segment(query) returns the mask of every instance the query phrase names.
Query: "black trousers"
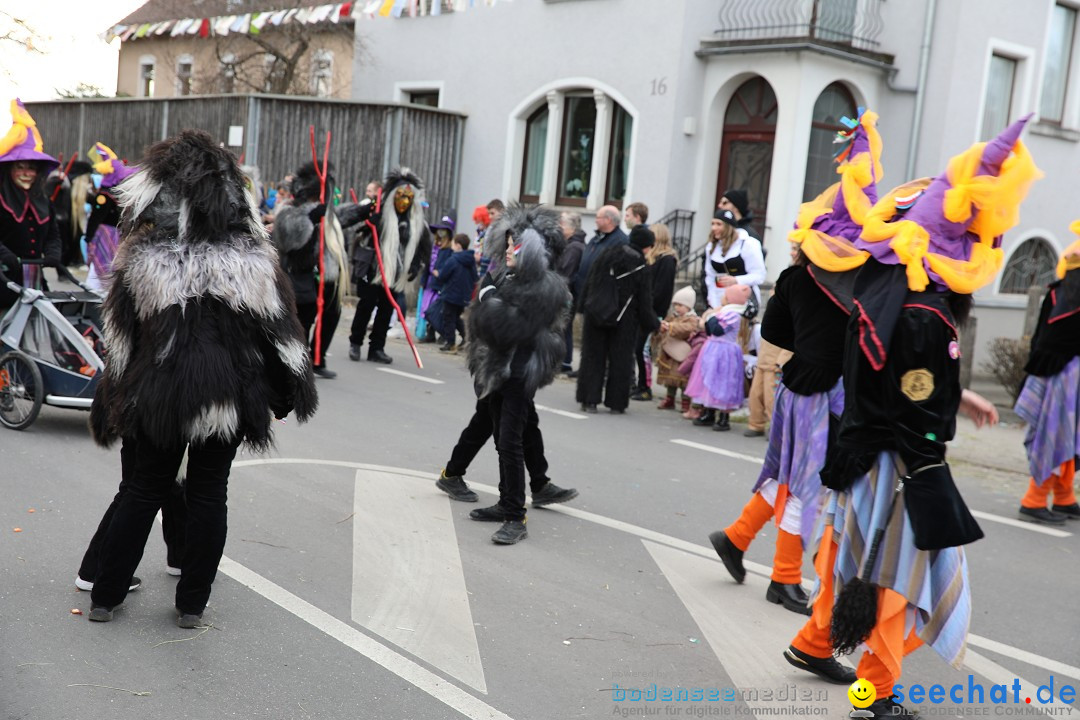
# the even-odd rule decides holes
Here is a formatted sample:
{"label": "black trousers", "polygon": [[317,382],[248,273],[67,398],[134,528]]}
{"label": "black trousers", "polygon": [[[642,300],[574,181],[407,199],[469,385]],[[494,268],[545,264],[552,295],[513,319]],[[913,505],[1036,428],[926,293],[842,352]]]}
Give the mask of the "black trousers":
{"label": "black trousers", "polygon": [[[320,363],[315,367],[326,367],[326,353],[329,347],[341,317],[341,306],[338,294],[338,286],[336,282],[326,284],[324,288],[324,308],[321,335],[321,348]],[[297,306],[298,317],[305,332],[314,360],[315,338],[314,327],[317,315],[317,303],[304,303]]]}
{"label": "black trousers", "polygon": [[[493,435],[494,431],[490,397],[477,399],[474,412],[453,450],[445,469],[447,476],[464,476],[475,457]],[[524,463],[530,478],[529,482],[531,492],[535,493],[545,486],[550,480],[547,475],[548,468],[542,434],[539,427],[539,419],[534,404],[530,399],[523,437],[523,453]]]}
{"label": "black trousers", "polygon": [[[77,575],[84,580],[94,582],[98,571],[99,555],[105,535],[122,497],[130,488],[135,456],[135,441],[130,438],[124,438],[121,447],[122,477],[117,493],[104,514],[85,552]],[[163,534],[167,550],[167,566],[180,569],[185,545],[186,519],[186,507],[182,485],[174,482],[165,502],[161,505]]]}
{"label": "black trousers", "polygon": [[491,394],[489,405],[499,461],[499,506],[510,520],[523,520],[526,514],[525,505],[525,491],[524,432],[532,402],[532,394],[527,392],[521,379],[511,378],[497,391]]}
{"label": "black trousers", "polygon": [[445,341],[455,345],[456,336],[455,331],[461,335],[464,340],[465,333],[465,326],[461,316],[464,311],[464,306],[456,305],[443,301],[442,305],[443,311],[443,329]]}
{"label": "black trousers", "polygon": [[573,339],[574,314],[572,312],[568,317],[564,333],[564,338],[566,350],[562,363],[562,370],[572,370],[574,344]]}
{"label": "black trousers", "polygon": [[95,583],[91,597],[94,605],[111,607],[122,603],[128,591],[130,580],[139,564],[156,513],[169,496],[186,447],[188,459],[185,493],[187,507],[186,544],[180,566],[182,573],[176,589],[175,606],[182,613],[201,614],[205,608],[223,551],[227,532],[227,485],[232,463],[239,445],[239,439],[225,441],[214,439],[188,445],[181,443],[165,448],[157,447],[144,439],[138,439],[134,452],[122,460],[129,478],[129,489],[120,498],[101,545]]}
{"label": "black trousers", "polygon": [[629,404],[630,387],[633,381],[634,362],[633,358],[637,327],[632,318],[623,318],[616,327],[602,327],[585,320],[577,386],[577,402],[589,404],[603,404],[614,410],[625,410]]}
{"label": "black trousers", "polygon": [[648,369],[645,360],[645,349],[650,337],[651,333],[639,328],[635,348],[635,359],[637,370],[637,389],[644,389],[649,387],[649,382]]}
{"label": "black trousers", "polygon": [[388,330],[394,310],[381,285],[365,284],[357,287],[359,302],[350,329],[350,344],[359,346],[363,345],[364,338],[367,333],[367,328],[373,312],[375,316],[369,339],[369,352],[384,349]]}

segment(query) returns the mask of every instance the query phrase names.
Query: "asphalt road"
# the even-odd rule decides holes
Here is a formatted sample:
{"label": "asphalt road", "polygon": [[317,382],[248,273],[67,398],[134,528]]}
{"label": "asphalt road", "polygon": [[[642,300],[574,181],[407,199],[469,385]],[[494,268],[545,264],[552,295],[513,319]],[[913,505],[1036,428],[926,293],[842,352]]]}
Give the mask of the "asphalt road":
{"label": "asphalt road", "polygon": [[[277,425],[277,449],[268,456],[241,455],[231,476],[229,538],[202,632],[177,629],[160,532],[153,531],[139,573],[144,582],[107,625],[86,622],[90,597],[72,586],[79,558],[119,480],[119,454],[94,447],[80,412],[46,408],[26,432],[0,431],[0,574],[0,716],[7,718],[592,718],[640,716],[846,717],[845,689],[797,673],[780,656],[802,619],[764,600],[775,530],[768,526],[746,554],[752,570],[745,586],[733,584],[708,545],[707,534],[732,522],[750,493],[765,442],[693,427],[677,415],[636,402],[626,416],[578,414],[571,383],[560,380],[537,396],[553,480],[582,494],[565,507],[529,511],[529,539],[509,548],[490,543],[494,525],[469,521],[470,504],[451,502],[432,484],[473,407],[472,388],[461,357],[444,357],[426,345],[423,371],[414,367],[405,344],[391,340],[392,372],[368,362],[350,363],[340,334],[329,359],[339,378],[320,382],[321,410],[309,425]],[[1038,711],[1023,702],[1041,684],[1080,686],[1079,522],[1053,535],[995,519],[1013,520],[1025,477],[981,465],[957,464],[958,483],[988,536],[968,549],[974,608],[966,666],[951,669],[926,647],[907,658],[904,683],[949,684],[1024,682],[1019,704],[982,706],[989,715]],[[467,474],[486,505],[495,501],[496,453],[489,446]],[[613,689],[650,688],[701,688],[702,700],[634,702]],[[923,704],[924,714],[946,712],[946,705]],[[722,696],[736,700],[708,701],[712,687]],[[1059,717],[1080,708],[1057,706]]]}

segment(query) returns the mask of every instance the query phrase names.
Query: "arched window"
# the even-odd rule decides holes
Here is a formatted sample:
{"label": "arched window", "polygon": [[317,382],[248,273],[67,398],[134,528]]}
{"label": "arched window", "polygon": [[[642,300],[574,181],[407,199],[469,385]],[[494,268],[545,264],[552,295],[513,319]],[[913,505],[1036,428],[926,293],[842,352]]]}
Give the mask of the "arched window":
{"label": "arched window", "polygon": [[725,115],[715,203],[719,202],[727,189],[741,189],[747,192],[755,230],[764,237],[774,141],[779,108],[776,96],[771,86],[763,77],[757,76],[746,81],[737,89],[728,104]]}
{"label": "arched window", "polygon": [[849,90],[842,83],[834,82],[825,88],[819,96],[814,107],[804,185],[803,201],[811,200],[839,179],[836,173],[836,165],[833,161],[834,146],[833,142],[836,132],[843,129],[839,119],[843,117],[855,118],[857,114],[857,107]]}
{"label": "arched window", "polygon": [[1044,287],[1053,280],[1057,259],[1057,255],[1052,245],[1042,238],[1034,237],[1026,240],[1015,249],[1006,264],[999,288],[999,293],[1012,294],[1026,294],[1031,286]]}
{"label": "arched window", "polygon": [[523,203],[538,203],[543,181],[544,155],[547,141],[549,113],[546,103],[533,113],[526,122],[525,151],[520,198]]}

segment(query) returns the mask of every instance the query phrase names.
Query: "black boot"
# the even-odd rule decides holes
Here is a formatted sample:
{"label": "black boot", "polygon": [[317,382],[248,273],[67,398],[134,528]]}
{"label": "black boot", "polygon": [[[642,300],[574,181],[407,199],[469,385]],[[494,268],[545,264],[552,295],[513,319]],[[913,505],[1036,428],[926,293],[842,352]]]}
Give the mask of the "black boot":
{"label": "black boot", "polygon": [[713,430],[723,432],[730,431],[730,423],[729,419],[730,417],[728,412],[718,412],[717,415],[715,424],[713,426]]}
{"label": "black boot", "polygon": [[1053,525],[1064,525],[1068,519],[1066,515],[1052,511],[1046,508],[1029,508],[1021,506],[1019,510],[1020,519],[1042,524]]}
{"label": "black boot", "polygon": [[370,362],[374,362],[382,364],[391,364],[394,360],[381,349],[369,349],[367,360]]}
{"label": "black boot", "polygon": [[902,720],[905,718],[919,718],[918,714],[905,708],[894,700],[895,696],[877,700],[866,709],[874,713],[873,718],[898,718]]}
{"label": "black boot", "polygon": [[844,685],[850,685],[858,679],[855,671],[839,663],[834,657],[818,658],[808,655],[790,645],[784,653],[785,660],[795,667],[814,674],[833,684]]}
{"label": "black boot", "polygon": [[706,409],[700,417],[692,421],[694,426],[704,427],[714,424],[716,420],[716,413],[714,409]]}
{"label": "black boot", "polygon": [[812,614],[812,610],[808,605],[808,597],[799,584],[783,584],[772,580],[767,590],[766,599],[770,602],[781,605],[792,612],[808,616]]}
{"label": "black boot", "polygon": [[1056,504],[1052,506],[1052,511],[1065,516],[1068,519],[1076,520],[1080,518],[1080,504],[1076,503],[1069,505],[1058,505]]}
{"label": "black boot", "polygon": [[744,582],[746,573],[742,560],[744,553],[732,543],[724,531],[717,531],[709,535],[710,541],[725,567],[734,579],[740,584]]}

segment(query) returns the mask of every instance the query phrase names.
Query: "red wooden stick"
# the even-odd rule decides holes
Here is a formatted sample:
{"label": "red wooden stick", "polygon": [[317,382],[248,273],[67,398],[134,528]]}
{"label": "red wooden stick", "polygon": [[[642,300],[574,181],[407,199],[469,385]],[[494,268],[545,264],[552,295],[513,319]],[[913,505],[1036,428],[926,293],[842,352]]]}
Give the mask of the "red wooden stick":
{"label": "red wooden stick", "polygon": [[[315,322],[314,353],[314,361],[315,367],[321,365],[322,355],[321,346],[322,328],[325,300],[324,296],[325,284],[325,214],[320,218],[319,235],[319,252],[318,256],[319,280],[316,306],[317,310]],[[316,152],[315,143],[314,126],[309,126],[311,147],[316,173],[320,181],[320,204],[326,204],[326,182],[328,155],[331,133],[327,131],[321,170]]]}
{"label": "red wooden stick", "polygon": [[349,189],[350,196],[353,203],[358,203],[358,199],[355,191],[351,186]]}
{"label": "red wooden stick", "polygon": [[[379,242],[377,228],[370,220],[365,220],[366,224],[372,233],[373,243],[385,293],[396,313],[414,357],[418,368],[423,369],[422,362],[418,350],[408,329],[404,313],[394,298],[387,280]],[[379,189],[376,200],[376,213],[380,213],[382,196],[382,190]]]}
{"label": "red wooden stick", "polygon": [[[54,189],[50,198],[50,202],[54,202],[62,186],[63,180],[67,177],[74,162],[78,156],[78,151],[72,155],[60,177],[60,181]],[[62,162],[62,153],[59,160]]]}

